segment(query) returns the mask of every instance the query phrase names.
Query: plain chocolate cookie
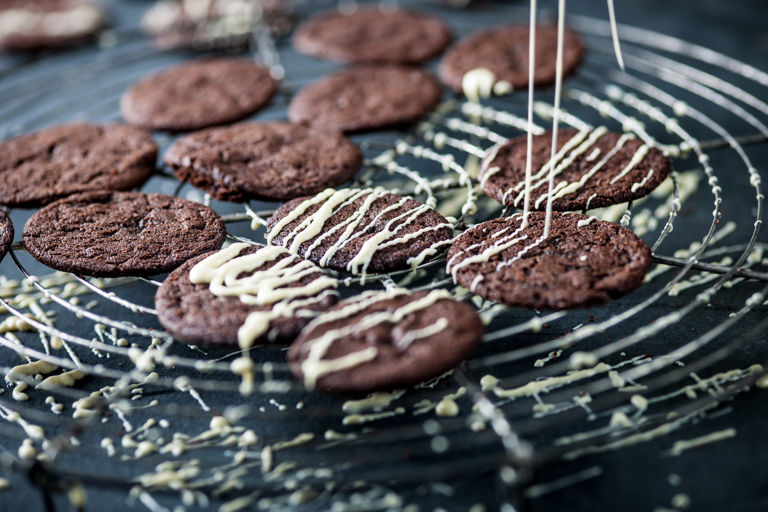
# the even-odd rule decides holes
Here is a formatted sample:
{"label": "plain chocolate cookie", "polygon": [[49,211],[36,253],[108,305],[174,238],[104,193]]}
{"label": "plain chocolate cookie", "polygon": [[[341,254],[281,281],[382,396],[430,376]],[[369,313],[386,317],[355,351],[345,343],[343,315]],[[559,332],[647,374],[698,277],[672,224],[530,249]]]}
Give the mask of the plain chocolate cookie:
{"label": "plain chocolate cookie", "polygon": [[293,45],[301,53],[345,63],[360,63],[371,62],[417,64],[436,56],[448,45],[452,38],[452,33],[448,26],[436,17],[423,13],[399,9],[391,9],[383,10],[376,7],[357,8],[349,14],[334,10],[320,13],[300,25],[293,36]]}
{"label": "plain chocolate cookie", "polygon": [[267,243],[281,246],[324,267],[363,275],[367,272],[386,272],[404,269],[430,258],[449,244],[453,233],[452,225],[436,211],[409,198],[405,198],[380,189],[327,189],[313,197],[293,199],[282,206],[267,220]]}
{"label": "plain chocolate cookie", "polygon": [[180,180],[187,181],[213,195],[217,200],[246,201],[251,199],[278,200],[282,201],[317,193],[327,187],[340,185],[353,178],[362,165],[362,155],[358,148],[339,132],[315,129],[305,125],[286,122],[268,122],[264,123],[244,123],[192,133],[176,141],[163,158]]}
{"label": "plain chocolate cookie", "polygon": [[[456,92],[462,92],[462,81],[465,74],[473,69],[482,68],[488,69],[494,74],[497,81],[507,82],[515,89],[527,87],[529,79],[529,43],[530,31],[528,25],[506,25],[493,28],[480,30],[462,39],[447,51],[440,64],[438,72],[441,81]],[[556,77],[557,27],[552,25],[538,25],[536,31],[534,85],[541,86],[553,84]],[[574,72],[584,55],[584,45],[580,37],[573,31],[566,29],[564,33],[563,50],[563,75],[566,76]]]}
{"label": "plain chocolate cookie", "polygon": [[10,218],[5,211],[0,209],[0,261],[5,255],[9,249],[13,240],[14,234],[14,228]]}
{"label": "plain chocolate cookie", "polygon": [[83,0],[3,0],[0,4],[0,49],[11,52],[35,51],[83,43],[95,35],[106,24],[106,16],[102,7],[95,2]]}
{"label": "plain chocolate cookie", "polygon": [[327,391],[358,393],[406,387],[436,377],[453,368],[472,355],[480,343],[484,329],[477,312],[469,305],[452,299],[446,290],[411,293],[401,288],[384,292],[367,292],[341,302],[310,323],[292,345],[287,356],[292,372],[310,388],[318,387]]}
{"label": "plain chocolate cookie", "polygon": [[300,90],[290,103],[289,118],[295,122],[309,122],[325,129],[334,129],[346,132],[370,130],[413,123],[436,107],[442,96],[441,88],[433,76],[423,70],[395,65],[360,66],[334,73]]}
{"label": "plain chocolate cookie", "polygon": [[142,79],[124,93],[121,99],[121,111],[124,119],[132,124],[155,130],[186,131],[237,121],[254,113],[266,105],[275,93],[277,86],[267,67],[249,60],[236,58],[199,59],[182,64]]}
{"label": "plain chocolate cookie", "polygon": [[[187,343],[238,346],[238,331],[251,313],[271,311],[273,305],[255,305],[244,302],[237,296],[222,296],[213,294],[208,283],[193,283],[190,278],[190,270],[200,262],[217,252],[210,252],[187,261],[167,277],[156,293],[155,302],[160,322],[174,337]],[[299,311],[291,311],[291,315],[277,315],[270,319],[267,333],[257,339],[255,343],[281,343],[293,341],[302,329],[312,318],[338,301],[338,297],[334,286],[323,284],[319,290],[314,290],[317,300],[302,305]],[[285,277],[300,264],[304,266],[313,264],[300,260],[297,256],[284,253],[243,275],[250,275],[273,267],[286,257],[295,261],[281,269],[279,276]],[[320,279],[327,281],[331,279],[318,268],[315,272],[304,273],[299,279],[292,278],[284,287],[303,287]],[[263,249],[263,246],[251,246],[241,250],[235,258],[254,254]],[[306,302],[306,297],[297,299]]]}
{"label": "plain chocolate cookie", "polygon": [[531,212],[527,228],[520,230],[522,214],[488,221],[473,227],[458,237],[449,251],[447,268],[457,283],[485,298],[513,306],[538,309],[568,309],[598,305],[628,293],[640,286],[652,262],[651,252],[647,245],[631,231],[617,224],[574,213],[554,213],[549,237],[539,241],[544,229],[545,213]]}
{"label": "plain chocolate cookie", "polygon": [[29,207],[43,205],[65,196],[91,190],[127,190],[142,185],[153,173],[157,156],[157,147],[149,133],[137,128],[116,124],[103,125],[83,123],[71,123],[53,127],[0,142],[0,204],[19,207]]}
{"label": "plain chocolate cookie", "polygon": [[[602,127],[590,132],[565,129],[558,132],[553,195],[553,209],[558,211],[581,210],[614,205],[646,196],[667,178],[672,169],[671,161],[658,150],[645,144],[631,135],[608,132],[606,128]],[[527,136],[520,136],[491,150],[482,165],[480,179],[483,189],[487,194],[505,205],[522,208],[524,203]],[[549,163],[551,156],[552,132],[532,137],[532,156],[531,209],[545,211],[547,202]]]}
{"label": "plain chocolate cookie", "polygon": [[54,202],[36,213],[28,220],[23,232],[23,242],[26,249],[35,259],[54,269],[83,275],[112,277],[156,274],[172,270],[191,258],[222,246],[226,234],[225,227],[218,215],[209,208],[194,202],[161,194],[146,194],[135,192],[106,192],[82,193]]}

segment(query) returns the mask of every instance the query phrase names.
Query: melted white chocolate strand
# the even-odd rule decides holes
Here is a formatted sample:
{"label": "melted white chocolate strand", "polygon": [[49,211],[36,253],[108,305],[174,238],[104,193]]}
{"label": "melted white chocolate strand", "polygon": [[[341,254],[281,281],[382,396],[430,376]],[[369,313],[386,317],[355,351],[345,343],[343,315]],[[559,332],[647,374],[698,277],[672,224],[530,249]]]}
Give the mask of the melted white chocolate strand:
{"label": "melted white chocolate strand", "polygon": [[[581,189],[625,144],[629,140],[634,137],[628,134],[624,134],[620,136],[615,145],[602,159],[587,172],[583,174],[579,180],[575,182],[567,183],[564,181],[559,183],[552,199],[554,200],[574,193]],[[641,151],[644,146],[641,146],[631,161],[622,171],[622,175],[627,173],[633,169],[642,158],[646,154]],[[539,198],[536,203],[538,206],[543,198]],[[643,153],[640,159],[636,159],[637,155]]]}
{"label": "melted white chocolate strand", "polygon": [[614,51],[619,66],[622,71],[626,68],[625,67],[621,50],[617,26],[614,5],[614,0],[607,0],[608,11],[610,23],[612,40]]}
{"label": "melted white chocolate strand", "polygon": [[[532,180],[537,180],[529,185],[531,191],[543,186],[548,183],[548,176],[546,173],[549,169],[550,165],[556,165],[555,169],[551,172],[553,176],[558,176],[579,156],[583,154],[593,146],[601,136],[608,132],[607,127],[601,126],[588,133],[588,137],[584,140],[587,133],[581,132],[576,134],[550,162],[553,163],[549,165],[545,164],[536,174],[532,176]],[[526,181],[520,181],[513,187],[505,192],[503,202],[506,202],[507,197],[513,192],[519,192],[513,201],[513,205],[517,206],[524,198],[526,185]],[[573,141],[577,141],[575,148],[571,145]],[[564,151],[567,146],[570,151]]]}
{"label": "melted white chocolate strand", "polygon": [[536,0],[530,0],[529,44],[528,91],[527,128],[526,156],[525,169],[524,205],[521,229],[526,228],[530,209],[532,170],[532,156],[533,134],[530,128],[533,124],[534,98],[535,55],[536,15],[537,4]]}
{"label": "melted white chocolate strand", "polygon": [[[466,257],[456,265],[455,263],[456,259],[482,246],[482,242],[473,244],[463,249],[453,256],[448,262],[448,267],[455,283],[457,272],[462,268],[474,263],[486,262],[493,256],[502,252],[518,243],[527,239],[527,235],[518,235],[522,229],[522,222],[515,230],[504,236],[500,236],[511,228],[507,227],[491,235],[491,238],[499,238],[495,242],[487,247],[477,254]],[[516,214],[510,217],[510,221],[520,218],[522,214]],[[475,280],[472,285],[471,289],[474,290],[479,281]]]}
{"label": "melted white chocolate strand", "polygon": [[[539,171],[532,176],[531,191],[547,186],[550,177],[558,176],[581,155],[588,154],[586,160],[591,162],[597,159],[599,155],[597,148],[592,149],[599,139],[608,132],[607,127],[601,126],[590,132],[585,141],[586,132],[579,132],[566,142],[553,158],[543,165]],[[575,182],[559,181],[550,191],[542,193],[535,200],[534,207],[539,209],[544,201],[555,200],[576,193],[586,185],[618,152],[628,141],[636,139],[633,134],[622,134],[617,140],[615,144],[604,156]],[[623,178],[638,166],[647,155],[651,148],[650,144],[641,144],[637,149],[630,160],[618,174],[612,178],[611,184]],[[506,204],[510,195],[516,194],[511,204],[517,207],[525,197],[526,182],[522,180],[506,191],[502,199],[502,203]],[[489,167],[483,174],[482,183],[501,170],[497,167]],[[653,173],[649,172],[641,182],[632,185],[633,192],[647,183]]]}
{"label": "melted white chocolate strand", "polygon": [[[556,150],[558,134],[563,68],[563,47],[565,16],[565,0],[559,0],[558,5],[558,32],[556,62],[556,81],[554,103],[554,109],[552,121],[552,133],[550,159],[556,154]],[[550,230],[552,214],[553,196],[554,178],[553,165],[550,165],[550,169],[548,173],[548,184],[546,212],[544,231],[541,238],[547,238],[549,234]]]}
{"label": "melted white chocolate strand", "polygon": [[[344,337],[383,323],[396,324],[408,315],[429,307],[440,300],[450,298],[451,294],[446,290],[433,290],[422,298],[412,301],[392,311],[378,311],[364,316],[355,322],[340,328],[328,330],[319,337],[308,342],[307,356],[301,365],[305,386],[311,389],[315,387],[318,379],[325,375],[362,364],[377,357],[377,348],[372,346],[331,360],[323,359],[333,344]],[[338,320],[351,317],[377,303],[410,294],[407,290],[394,288],[384,292],[369,292],[361,294],[357,300],[349,303],[342,308],[319,317],[307,326],[307,330]],[[436,334],[432,325],[413,334],[402,347],[397,347],[402,350],[415,341]],[[444,321],[448,321],[440,318],[437,322]]]}
{"label": "melted white chocolate strand", "polygon": [[319,276],[304,285],[297,284],[304,278],[319,271],[313,263],[299,258],[281,247],[273,246],[264,247],[251,254],[239,256],[248,244],[236,243],[206,258],[195,265],[190,272],[190,280],[197,284],[209,284],[209,290],[215,295],[222,297],[236,297],[245,304],[263,307],[271,306],[270,310],[252,312],[238,331],[238,338],[241,348],[248,349],[257,338],[267,333],[271,322],[276,319],[297,316],[312,317],[318,314],[308,307],[335,293],[338,282],[329,276]]}
{"label": "melted white chocolate strand", "polygon": [[[267,235],[268,244],[289,225],[299,219],[312,207],[318,205],[317,210],[302,220],[297,226],[287,233],[281,243],[292,253],[308,258],[323,242],[337,235],[335,242],[328,247],[318,260],[320,266],[326,266],[337,252],[381,224],[384,216],[400,211],[411,198],[405,197],[384,208],[372,218],[363,222],[377,200],[384,198],[389,193],[381,188],[371,189],[345,189],[339,190],[327,189],[310,199],[304,201],[276,223]],[[421,205],[414,209],[410,209],[396,215],[386,222],[383,227],[361,244],[356,254],[346,265],[346,270],[364,278],[375,254],[381,250],[392,246],[405,244],[427,233],[454,226],[447,222],[421,228],[411,233],[401,234],[408,226],[412,226],[418,218],[432,211],[428,205]],[[415,266],[437,253],[440,247],[449,244],[451,240],[441,240],[408,259],[408,264]],[[363,197],[362,203],[347,218],[330,228],[326,227],[327,222],[342,209]],[[300,246],[312,241],[305,249]]]}

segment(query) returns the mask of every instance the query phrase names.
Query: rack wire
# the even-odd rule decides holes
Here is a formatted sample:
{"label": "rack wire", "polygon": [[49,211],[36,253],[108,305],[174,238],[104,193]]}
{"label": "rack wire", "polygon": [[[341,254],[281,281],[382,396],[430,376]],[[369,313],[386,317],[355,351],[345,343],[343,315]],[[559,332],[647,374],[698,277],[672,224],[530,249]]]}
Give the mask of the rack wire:
{"label": "rack wire", "polygon": [[[671,154],[677,171],[650,198],[589,213],[633,228],[650,243],[656,264],[640,291],[605,307],[573,312],[530,312],[486,302],[451,284],[441,257],[408,271],[370,276],[365,284],[341,274],[342,294],[396,285],[419,289],[447,287],[476,304],[488,326],[480,353],[457,370],[411,390],[379,396],[375,405],[308,392],[289,374],[282,347],[266,346],[252,352],[256,363],[256,392],[242,397],[231,363],[239,352],[177,344],[158,324],[151,299],[163,276],[152,279],[95,279],[59,273],[48,275],[16,243],[6,258],[0,283],[0,367],[14,391],[0,398],[0,434],[6,463],[38,485],[52,507],[51,493],[66,492],[77,506],[80,488],[113,487],[151,511],[223,505],[225,511],[255,505],[262,509],[408,509],[408,488],[448,501],[454,485],[472,474],[496,475],[493,505],[517,506],[547,490],[528,486],[534,467],[637,444],[716,414],[717,404],[764,378],[761,364],[724,370],[737,348],[754,343],[768,327],[765,311],[768,294],[768,244],[758,238],[764,203],[760,174],[750,160],[748,146],[768,141],[768,105],[760,99],[768,86],[768,74],[724,55],[665,35],[625,25],[620,26],[626,73],[615,68],[606,21],[570,15],[567,22],[587,39],[588,56],[576,75],[565,82],[561,122],[580,129],[600,124],[631,132]],[[525,131],[525,97],[515,94],[474,104],[453,97],[413,130],[358,138],[367,162],[355,185],[380,185],[418,198],[450,217],[458,229],[507,213],[478,189],[478,161],[490,146]],[[0,75],[0,95],[15,99],[0,106],[2,138],[36,129],[55,120],[117,121],[119,94],[135,80],[180,58],[156,51],[133,32],[116,32],[116,44],[19,65]],[[275,206],[256,202],[246,206],[215,202],[162,170],[144,188],[174,194],[208,203],[224,217],[231,240],[261,241],[260,223]],[[260,118],[282,117],[289,94],[325,72],[327,66],[294,54],[280,41],[262,58],[286,69],[282,93]],[[534,132],[545,131],[552,112],[550,91],[537,92]],[[59,368],[43,375],[12,373],[14,365],[42,360]],[[44,377],[73,370],[84,372],[69,385],[40,386]],[[435,414],[438,402],[455,401],[460,413],[448,417]],[[448,17],[464,33],[475,27],[469,17]],[[712,324],[691,329],[691,320],[705,315]],[[18,228],[30,212],[12,211]],[[172,137],[158,133],[157,141],[166,148]]]}

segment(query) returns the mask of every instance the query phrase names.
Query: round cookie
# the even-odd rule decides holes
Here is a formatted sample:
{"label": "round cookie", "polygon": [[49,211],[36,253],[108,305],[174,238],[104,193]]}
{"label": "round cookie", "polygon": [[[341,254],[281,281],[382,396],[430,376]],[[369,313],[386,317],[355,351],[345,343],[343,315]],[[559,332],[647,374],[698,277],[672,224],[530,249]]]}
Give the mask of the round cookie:
{"label": "round cookie", "polygon": [[180,180],[187,181],[213,195],[217,200],[246,201],[252,199],[275,200],[283,201],[320,192],[326,187],[340,185],[352,179],[362,165],[362,152],[339,132],[314,129],[306,125],[284,122],[261,123],[244,123],[196,132],[177,140],[166,153],[164,159]]}
{"label": "round cookie", "polygon": [[362,7],[348,13],[333,10],[320,13],[300,25],[293,36],[293,44],[297,51],[314,56],[344,63],[360,63],[371,62],[417,64],[427,60],[438,54],[448,45],[452,38],[452,33],[448,26],[436,17],[420,12],[398,9],[389,9],[385,10],[375,7]]}
{"label": "round cookie", "polygon": [[[643,143],[632,135],[609,132],[604,126],[591,131],[578,131],[574,129],[564,129],[558,132],[553,190],[553,209],[558,211],[581,210],[613,205],[644,197],[666,179],[672,169],[671,161],[662,152]],[[505,205],[522,208],[524,204],[527,137],[521,136],[493,148],[483,162],[479,179],[486,194]],[[545,210],[548,197],[548,180],[552,133],[547,132],[532,138],[532,153],[531,208],[535,210]]]}
{"label": "round cookie", "polygon": [[65,198],[49,205],[34,214],[28,221],[23,232],[23,242],[26,249],[35,259],[54,269],[83,275],[108,277],[150,275],[170,271],[192,257],[220,247],[226,235],[225,227],[218,215],[209,208],[194,202],[166,195],[106,191],[86,193]]}
{"label": "round cookie", "polygon": [[267,221],[267,243],[285,247],[290,251],[325,267],[365,276],[367,272],[387,272],[404,269],[417,265],[436,254],[451,242],[453,230],[445,218],[434,210],[409,198],[400,196],[378,189],[327,189],[313,197],[292,200],[280,207]]}
{"label": "round cookie", "polygon": [[0,209],[0,261],[8,251],[12,243],[14,235],[14,228],[10,218],[6,212]]}
{"label": "round cookie", "polygon": [[366,393],[372,391],[407,387],[438,376],[453,368],[472,355],[481,342],[483,325],[476,311],[469,305],[452,299],[450,293],[445,290],[411,293],[403,289],[393,289],[388,291],[367,292],[341,302],[310,323],[292,345],[287,356],[292,371],[310,389],[315,387],[334,392]]}
{"label": "round cookie", "polygon": [[79,0],[3,0],[0,4],[0,49],[12,52],[36,51],[44,49],[73,45],[84,42],[95,35],[106,24],[106,16],[102,7],[94,2]]}
{"label": "round cookie", "polygon": [[65,196],[91,190],[127,190],[142,185],[153,173],[157,156],[157,147],[149,133],[137,128],[116,124],[103,125],[84,123],[72,123],[52,127],[33,133],[19,136],[0,143],[0,203],[8,206],[27,207],[43,205]]}
{"label": "round cookie", "polygon": [[[155,302],[160,322],[174,337],[187,343],[237,346],[240,331],[250,317],[263,327],[243,338],[247,346],[257,343],[291,342],[312,318],[338,301],[335,279],[325,275],[312,263],[289,253],[282,248],[233,244],[225,249],[201,255],[186,262],[167,277],[156,293]],[[223,286],[224,278],[227,274],[240,273],[238,263],[252,267],[238,277],[236,285]],[[288,257],[290,264],[279,263]]]}
{"label": "round cookie", "polygon": [[266,105],[275,93],[277,86],[267,67],[246,59],[230,58],[199,59],[179,65],[142,79],[126,91],[121,98],[122,117],[132,124],[156,130],[187,131],[237,121],[254,113]]}
{"label": "round cookie", "polygon": [[289,118],[295,122],[310,122],[326,129],[334,129],[346,132],[362,131],[409,124],[415,122],[436,107],[442,96],[441,88],[432,75],[419,69],[393,65],[360,66],[334,73],[300,90],[289,105]]}
{"label": "round cookie", "polygon": [[[527,87],[529,79],[529,43],[530,31],[527,25],[506,25],[478,31],[462,39],[448,50],[440,63],[438,74],[441,81],[456,92],[462,92],[462,81],[465,73],[478,68],[489,69],[495,76],[496,81],[507,83],[514,89]],[[534,84],[540,86],[554,84],[556,75],[557,29],[555,25],[537,25],[536,32]],[[573,31],[566,29],[564,33],[563,50],[563,75],[566,76],[574,72],[584,55],[584,45],[580,37]]]}
{"label": "round cookie", "polygon": [[541,212],[531,212],[527,227],[521,230],[522,214],[487,221],[468,230],[457,238],[447,254],[447,268],[456,282],[482,297],[512,306],[539,309],[570,309],[602,304],[626,294],[640,286],[652,262],[651,252],[647,245],[631,231],[617,224],[574,213],[555,213],[552,218],[551,230],[547,239],[541,239],[546,215]]}
{"label": "round cookie", "polygon": [[213,48],[241,48],[249,46],[253,38],[253,31],[255,23],[265,23],[273,34],[280,35],[287,33],[293,25],[291,9],[286,0],[208,0],[204,2],[197,0],[160,0],[150,7],[141,19],[141,29],[152,38],[156,47],[163,49],[186,48],[205,50]]}

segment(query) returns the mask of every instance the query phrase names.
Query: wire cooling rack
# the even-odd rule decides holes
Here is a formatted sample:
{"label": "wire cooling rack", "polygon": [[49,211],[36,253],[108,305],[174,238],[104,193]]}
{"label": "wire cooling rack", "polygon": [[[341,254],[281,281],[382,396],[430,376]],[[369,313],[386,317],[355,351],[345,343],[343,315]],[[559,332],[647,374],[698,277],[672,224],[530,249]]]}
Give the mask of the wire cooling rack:
{"label": "wire cooling rack", "polygon": [[[16,243],[3,263],[0,284],[0,364],[9,387],[0,399],[0,432],[5,466],[37,486],[52,509],[60,493],[75,507],[83,506],[84,496],[105,488],[154,512],[182,508],[258,509],[408,510],[425,501],[450,508],[461,485],[487,485],[490,493],[472,496],[477,506],[522,508],[541,495],[599,474],[599,468],[587,468],[552,483],[530,485],[535,468],[639,444],[719,414],[719,402],[754,385],[767,386],[760,360],[734,368],[727,365],[736,351],[759,341],[767,327],[768,259],[758,233],[764,213],[760,174],[750,160],[750,147],[768,141],[767,74],[739,61],[668,36],[624,25],[620,28],[626,72],[617,70],[606,21],[572,15],[567,22],[586,39],[589,54],[575,76],[565,81],[561,123],[581,129],[599,126],[628,131],[668,152],[677,171],[647,199],[589,212],[632,228],[653,247],[655,264],[640,291],[606,306],[585,311],[541,312],[507,308],[473,297],[452,285],[440,257],[413,270],[370,276],[365,284],[342,274],[342,295],[397,285],[415,289],[448,288],[476,304],[488,326],[480,352],[463,366],[415,389],[362,397],[336,397],[306,392],[288,371],[282,347],[265,346],[251,352],[256,364],[255,393],[240,395],[241,378],[230,367],[238,352],[177,344],[158,325],[151,297],[164,276],[148,279],[95,279],[45,271]],[[430,117],[407,132],[385,132],[356,138],[367,156],[356,186],[381,185],[432,204],[460,229],[507,213],[478,188],[479,161],[490,146],[525,132],[525,94],[515,93],[476,104],[452,96]],[[3,138],[67,120],[116,121],[119,95],[136,79],[192,55],[157,52],[137,33],[118,29],[102,38],[100,47],[10,65],[0,72],[0,134]],[[209,204],[225,218],[231,240],[263,241],[262,222],[276,205],[255,202],[246,206],[215,202],[162,169],[143,189],[174,194]],[[281,118],[292,93],[333,68],[292,52],[285,41],[275,43],[259,30],[259,56],[285,75],[280,95],[257,119]],[[536,91],[534,134],[546,130],[552,115],[552,91]],[[440,11],[462,35],[484,24],[466,13]],[[728,429],[672,446],[677,453],[734,435]],[[11,211],[18,233],[31,211]],[[525,9],[504,9],[510,20],[526,21]],[[163,150],[173,137],[155,134]],[[44,361],[14,371],[16,364]]]}

